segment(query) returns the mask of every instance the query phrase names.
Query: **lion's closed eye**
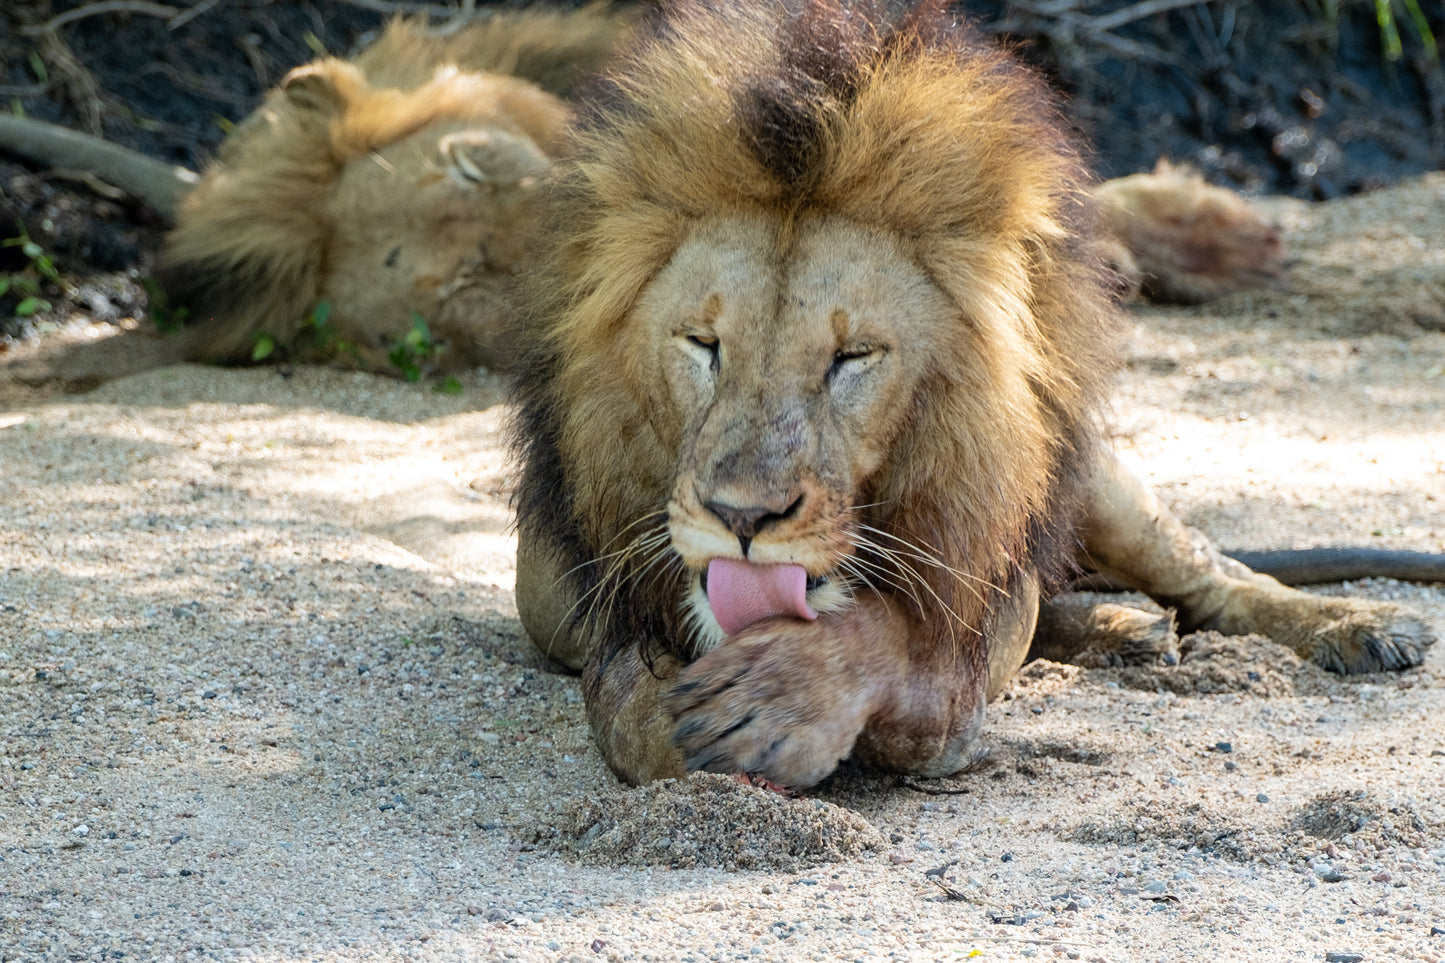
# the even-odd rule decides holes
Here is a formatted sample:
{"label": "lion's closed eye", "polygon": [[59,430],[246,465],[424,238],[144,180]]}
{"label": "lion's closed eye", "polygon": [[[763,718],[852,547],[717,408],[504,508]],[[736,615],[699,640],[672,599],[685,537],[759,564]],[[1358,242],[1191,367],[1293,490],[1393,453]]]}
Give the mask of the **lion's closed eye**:
{"label": "lion's closed eye", "polygon": [[865,342],[837,350],[832,357],[827,376],[829,382],[846,373],[860,373],[882,359],[888,350],[885,346]]}
{"label": "lion's closed eye", "polygon": [[690,354],[700,362],[704,363],[714,372],[718,370],[721,360],[720,351],[721,347],[719,339],[714,335],[699,333],[691,333],[685,335],[684,339]]}

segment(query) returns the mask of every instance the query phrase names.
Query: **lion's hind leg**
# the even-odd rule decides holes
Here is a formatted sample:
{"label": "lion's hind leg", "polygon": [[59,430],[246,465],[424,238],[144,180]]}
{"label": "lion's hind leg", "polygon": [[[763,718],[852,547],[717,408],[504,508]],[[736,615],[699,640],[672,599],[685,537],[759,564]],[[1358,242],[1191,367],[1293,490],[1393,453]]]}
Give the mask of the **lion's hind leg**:
{"label": "lion's hind leg", "polygon": [[1177,663],[1179,655],[1179,640],[1172,612],[1156,613],[1114,603],[1097,603],[1077,595],[1062,595],[1040,605],[1038,626],[1028,656],[1029,661],[1040,658],[1094,668]]}
{"label": "lion's hind leg", "polygon": [[1085,522],[1084,541],[1088,561],[1104,573],[1124,581],[1176,611],[1182,632],[1210,629],[1233,635],[1263,634],[1328,670],[1346,674],[1400,669],[1419,664],[1436,634],[1424,621],[1391,604],[1358,599],[1321,597],[1295,590],[1219,554],[1203,535],[1175,518],[1143,483],[1131,475],[1111,456],[1102,456]]}

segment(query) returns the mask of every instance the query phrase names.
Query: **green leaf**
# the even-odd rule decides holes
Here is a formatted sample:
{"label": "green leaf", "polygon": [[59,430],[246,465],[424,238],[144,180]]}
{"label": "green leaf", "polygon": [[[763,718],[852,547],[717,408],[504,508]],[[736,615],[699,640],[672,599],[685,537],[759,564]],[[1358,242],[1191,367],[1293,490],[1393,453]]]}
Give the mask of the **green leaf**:
{"label": "green leaf", "polygon": [[1404,0],[1404,4],[1412,20],[1418,35],[1424,47],[1428,60],[1438,67],[1439,55],[1439,49],[1432,30],[1426,17],[1417,0]]}
{"label": "green leaf", "polygon": [[328,301],[323,300],[316,305],[313,310],[311,316],[311,323],[313,327],[320,328],[328,323],[331,311],[331,307]]}
{"label": "green leaf", "polygon": [[4,296],[9,291],[11,284],[11,279],[7,277],[3,278],[0,278],[0,296]]}
{"label": "green leaf", "polygon": [[21,246],[22,253],[28,258],[32,260],[36,260],[44,256],[44,252],[40,245],[30,240],[25,239]]}
{"label": "green leaf", "polygon": [[48,70],[44,62],[36,51],[31,51],[28,56],[28,61],[34,75],[41,84],[47,84],[49,80]]}
{"label": "green leaf", "polygon": [[11,112],[14,117],[23,119],[27,116],[21,99],[17,96],[13,96],[11,100]]}
{"label": "green leaf", "polygon": [[412,329],[404,336],[404,340],[423,357],[431,355],[435,349],[429,327],[423,317],[418,312],[412,312]]}
{"label": "green leaf", "polygon": [[262,333],[257,336],[256,341],[251,354],[251,361],[260,361],[272,354],[276,347],[276,343],[273,337],[268,334]]}
{"label": "green leaf", "polygon": [[1403,52],[1402,43],[1394,19],[1391,0],[1375,0],[1375,8],[1378,27],[1382,45],[1386,59],[1392,62],[1397,61],[1402,58]]}
{"label": "green leaf", "polygon": [[416,382],[420,380],[421,372],[415,361],[415,355],[407,345],[401,344],[392,349],[387,358],[399,371],[407,382]]}
{"label": "green leaf", "polygon": [[463,393],[463,387],[459,380],[451,376],[449,376],[436,385],[434,390],[440,393],[450,395],[459,395]]}
{"label": "green leaf", "polygon": [[324,56],[328,53],[321,40],[312,31],[306,31],[303,35],[303,41],[313,53],[319,56]]}
{"label": "green leaf", "polygon": [[15,315],[21,317],[29,317],[41,310],[48,310],[53,306],[47,301],[34,295],[24,299],[17,304],[14,310]]}

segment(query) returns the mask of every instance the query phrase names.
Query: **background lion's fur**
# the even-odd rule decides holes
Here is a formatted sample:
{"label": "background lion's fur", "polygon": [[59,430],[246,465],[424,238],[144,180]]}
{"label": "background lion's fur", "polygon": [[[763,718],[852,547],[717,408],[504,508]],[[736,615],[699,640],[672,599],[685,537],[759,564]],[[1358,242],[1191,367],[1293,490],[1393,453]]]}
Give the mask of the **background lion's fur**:
{"label": "background lion's fur", "polygon": [[[938,599],[970,625],[980,626],[991,601],[1025,569],[1057,573],[1072,555],[1076,492],[1095,446],[1096,416],[1113,363],[1111,281],[1092,256],[1089,184],[1044,83],[942,11],[924,9],[897,23],[876,12],[866,18],[825,3],[758,8],[682,3],[652,39],[634,50],[560,171],[550,262],[535,283],[530,358],[519,387],[524,407],[519,435],[527,462],[519,499],[519,524],[540,529],[575,558],[596,560],[613,548],[624,527],[665,507],[679,454],[661,387],[632,314],[636,299],[697,219],[724,213],[775,219],[784,251],[790,226],[801,214],[828,213],[896,233],[957,311],[937,324],[933,365],[917,374],[910,424],[860,502],[871,502],[870,523],[931,547],[962,579],[940,568],[928,575]],[[632,609],[664,613],[676,605],[676,586],[634,578]],[[570,576],[584,593],[598,570],[584,566]],[[616,645],[635,639],[635,626],[618,625]],[[953,631],[951,618],[927,619],[941,635]]]}
{"label": "background lion's fur", "polygon": [[[569,112],[559,97],[613,52],[627,21],[599,6],[578,11],[511,13],[476,22],[449,34],[435,33],[418,20],[397,20],[353,62],[328,57],[293,71],[224,143],[217,160],[179,208],[175,229],[168,235],[157,272],[172,303],[186,306],[201,329],[191,336],[195,356],[244,361],[262,331],[286,348],[301,334],[335,264],[336,233],[356,230],[357,213],[337,208],[336,186],[347,166],[433,125],[465,126],[494,132],[543,164],[559,148]],[[505,235],[502,247],[514,248],[530,230],[531,199],[498,188],[496,198],[479,197],[472,219],[496,221],[494,235]],[[404,335],[409,317],[371,316],[363,309],[334,316],[340,337],[363,347],[388,334]],[[524,254],[475,267],[506,276],[527,266]],[[391,188],[396,220],[405,219],[411,184],[400,182]],[[411,306],[430,320],[444,308],[439,299]],[[469,363],[494,360],[473,355],[464,343],[454,360]],[[456,261],[477,261],[481,252],[457,251]],[[372,253],[379,262],[387,249],[383,236]],[[451,243],[440,231],[430,241],[438,247]],[[364,223],[359,228],[384,231],[386,226]],[[465,310],[456,310],[459,325],[466,326]],[[440,278],[438,288],[455,282],[458,278]]]}
{"label": "background lion's fur", "polygon": [[1104,181],[1095,190],[1111,261],[1128,285],[1155,302],[1193,304],[1206,302],[1240,290],[1283,286],[1285,250],[1280,234],[1241,197],[1229,190],[1207,184],[1198,172],[1160,160],[1153,171]]}

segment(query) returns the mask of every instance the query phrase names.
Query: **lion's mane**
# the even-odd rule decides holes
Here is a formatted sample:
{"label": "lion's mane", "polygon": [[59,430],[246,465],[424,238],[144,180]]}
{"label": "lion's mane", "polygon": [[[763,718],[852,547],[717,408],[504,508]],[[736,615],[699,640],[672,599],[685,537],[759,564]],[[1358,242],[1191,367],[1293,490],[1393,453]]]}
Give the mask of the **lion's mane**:
{"label": "lion's mane", "polygon": [[[957,623],[932,607],[946,607],[967,625],[978,627],[1022,572],[1060,575],[1076,553],[1075,511],[1097,441],[1099,410],[1113,366],[1115,312],[1108,277],[1093,254],[1088,176],[1045,84],[939,5],[890,16],[883,8],[824,0],[715,5],[687,0],[671,6],[654,33],[635,48],[592,107],[559,171],[548,260],[532,285],[526,361],[519,383],[518,447],[525,466],[518,497],[519,520],[564,550],[573,590],[583,598],[604,574],[604,557],[625,542],[629,526],[665,510],[679,457],[678,421],[642,346],[633,306],[698,219],[730,214],[770,216],[784,237],[800,214],[830,214],[895,233],[955,309],[934,328],[933,363],[916,377],[907,426],[864,493],[870,524],[927,548],[943,564],[926,570],[932,593],[918,602],[942,645]],[[651,637],[691,658],[677,615],[681,584],[638,570],[625,579],[602,636],[614,647]]]}

